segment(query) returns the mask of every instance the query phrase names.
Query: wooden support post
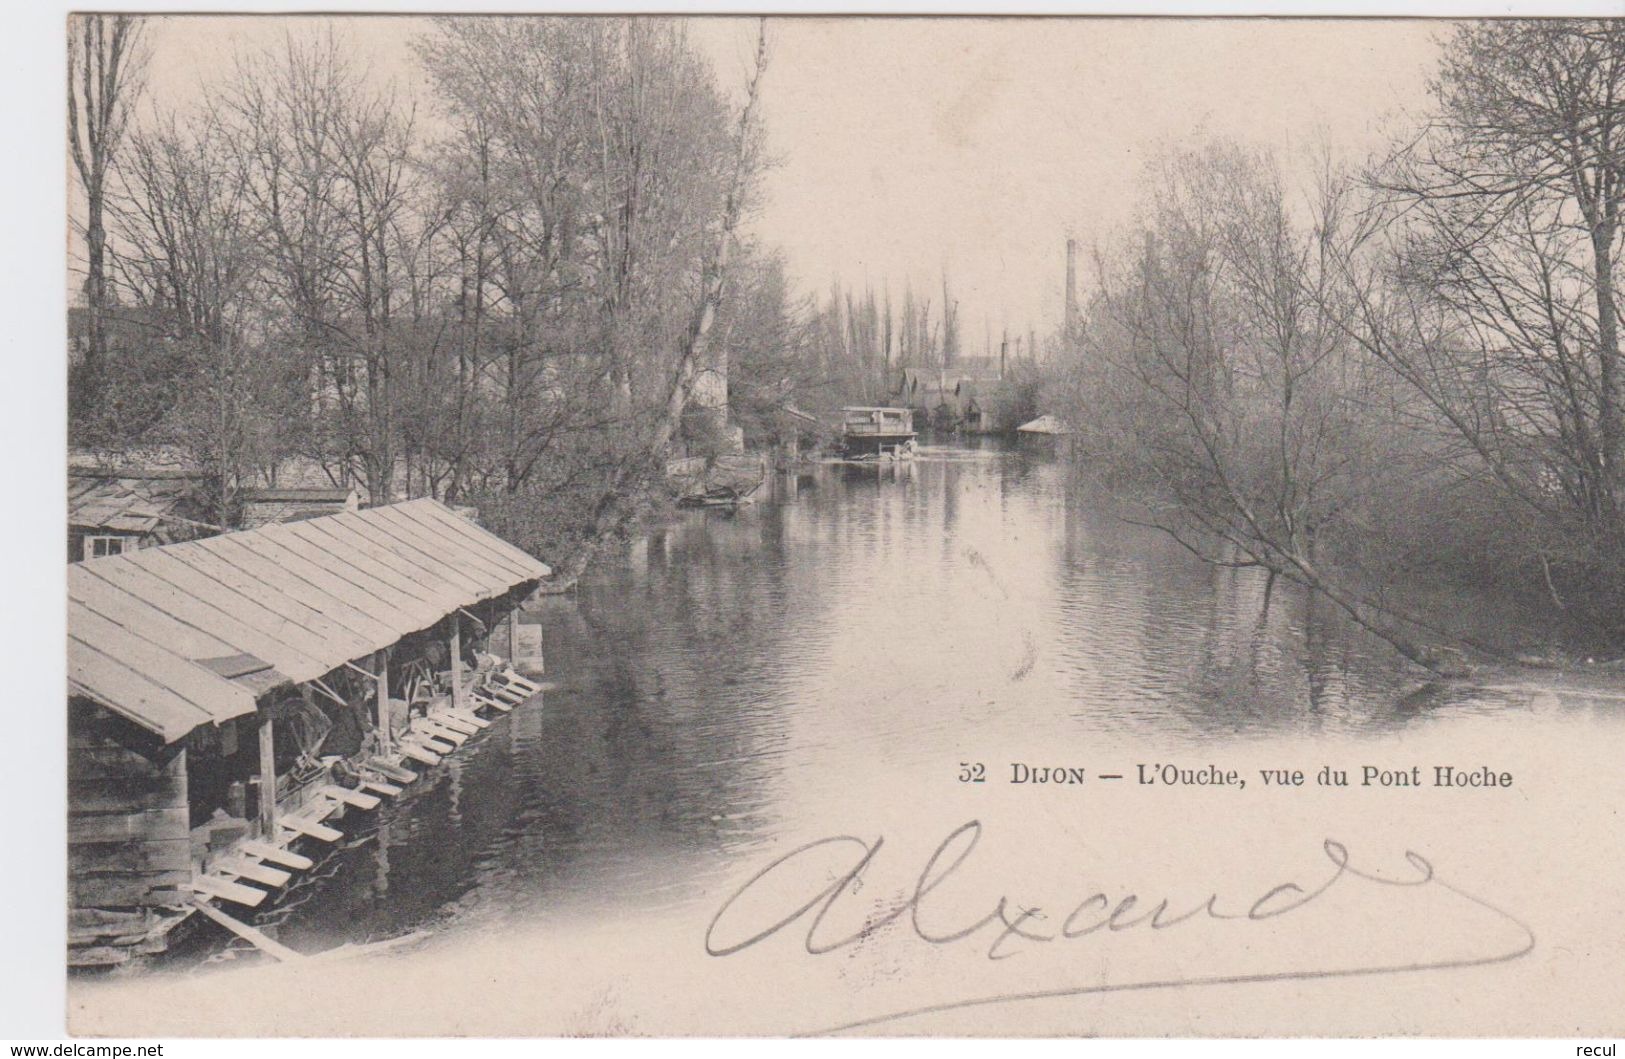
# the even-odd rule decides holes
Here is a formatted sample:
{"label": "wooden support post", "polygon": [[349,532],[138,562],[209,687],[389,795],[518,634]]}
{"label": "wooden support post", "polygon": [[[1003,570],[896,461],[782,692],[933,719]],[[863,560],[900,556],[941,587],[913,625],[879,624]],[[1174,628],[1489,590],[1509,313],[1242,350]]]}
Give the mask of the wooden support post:
{"label": "wooden support post", "polygon": [[269,708],[263,708],[259,714],[259,776],[260,782],[259,805],[259,821],[262,837],[269,841],[275,841],[277,834],[277,779],[275,771],[275,757],[272,716]]}
{"label": "wooden support post", "polygon": [[519,654],[519,645],[518,626],[520,609],[516,606],[510,610],[508,617],[508,663],[517,669]]}
{"label": "wooden support post", "polygon": [[452,687],[453,706],[459,709],[464,708],[466,694],[461,677],[461,635],[460,631],[461,615],[454,611],[450,616],[451,627],[449,640],[450,656],[450,676]]}
{"label": "wooden support post", "polygon": [[388,666],[389,648],[383,648],[376,652],[373,671],[376,677],[376,729],[380,753],[388,753],[392,744],[390,728],[390,710],[388,684]]}

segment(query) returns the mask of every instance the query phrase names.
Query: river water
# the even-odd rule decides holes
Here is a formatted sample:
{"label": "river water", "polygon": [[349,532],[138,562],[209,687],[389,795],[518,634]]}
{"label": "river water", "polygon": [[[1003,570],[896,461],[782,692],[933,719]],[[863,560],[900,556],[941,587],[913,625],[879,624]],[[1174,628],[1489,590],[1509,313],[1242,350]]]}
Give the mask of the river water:
{"label": "river water", "polygon": [[[575,595],[541,603],[549,690],[449,761],[351,836],[349,847],[263,918],[299,950],[536,912],[684,901],[704,892],[731,859],[843,797],[914,774],[957,775],[962,762],[997,768],[1012,760],[1066,764],[1100,741],[1150,741],[1170,750],[1289,735],[1345,736],[1446,723],[1451,718],[1532,709],[1528,690],[1429,684],[1385,646],[1281,589],[1266,614],[1257,573],[1208,567],[1159,534],[1124,522],[1099,499],[1079,495],[1054,459],[991,442],[980,448],[928,447],[911,467],[818,466],[776,486],[770,500],[738,511],[690,511],[589,575]],[[1603,708],[1583,695],[1563,697],[1552,708]]]}
{"label": "river water", "polygon": [[[1007,785],[1016,762],[1133,773],[1138,763],[1175,760],[1195,765],[1283,746],[1310,748],[1416,745],[1529,746],[1529,732],[1616,722],[1625,697],[1602,681],[1577,687],[1501,680],[1435,685],[1377,641],[1279,587],[1267,611],[1256,573],[1207,567],[1157,533],[1126,523],[1045,455],[991,443],[981,447],[928,446],[911,466],[818,465],[775,483],[772,497],[742,510],[687,511],[593,571],[573,596],[542,599],[531,616],[544,626],[547,690],[431,770],[398,801],[341,822],[346,845],[257,920],[283,942],[305,953],[423,930],[440,939],[495,939],[535,924],[591,936],[599,925],[658,920],[692,940],[729,884],[786,837],[972,810],[964,774],[981,766],[991,785]],[[242,950],[214,943],[205,963],[238,962]]]}

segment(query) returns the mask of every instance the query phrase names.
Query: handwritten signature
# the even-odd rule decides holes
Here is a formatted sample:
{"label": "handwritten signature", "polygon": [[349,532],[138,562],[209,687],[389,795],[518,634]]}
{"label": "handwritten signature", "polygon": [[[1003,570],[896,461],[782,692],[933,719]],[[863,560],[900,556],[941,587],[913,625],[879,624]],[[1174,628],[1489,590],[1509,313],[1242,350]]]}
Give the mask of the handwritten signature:
{"label": "handwritten signature", "polygon": [[[862,1029],[908,1018],[978,1006],[1116,992],[1145,991],[1185,987],[1358,977],[1482,966],[1516,960],[1535,948],[1535,934],[1521,919],[1441,879],[1428,859],[1407,850],[1403,875],[1381,875],[1354,866],[1346,846],[1334,839],[1325,840],[1322,847],[1330,866],[1324,880],[1307,888],[1293,882],[1279,883],[1252,900],[1222,900],[1216,892],[1176,911],[1168,898],[1142,904],[1139,895],[1127,894],[1114,902],[1104,891],[1086,896],[1053,928],[1042,913],[1000,896],[986,913],[955,924],[931,897],[968,861],[983,835],[982,822],[973,820],[954,829],[927,859],[909,895],[867,918],[861,928],[842,934],[827,925],[844,896],[858,892],[884,846],[884,837],[870,842],[848,834],[811,841],[780,856],[760,869],[722,903],[705,932],[705,950],[712,957],[726,957],[756,946],[810,915],[801,944],[809,955],[825,955],[853,946],[903,918],[916,939],[938,947],[963,942],[979,935],[987,941],[986,958],[997,962],[1017,954],[1023,945],[1045,946],[1080,938],[1102,931],[1163,930],[1197,920],[1270,921],[1306,909],[1341,884],[1356,882],[1383,887],[1438,887],[1513,924],[1524,935],[1519,945],[1490,955],[1339,968],[1302,969],[1084,985],[964,998],[865,1018],[819,1031],[827,1034]],[[806,892],[800,884],[816,870],[812,895],[765,926],[735,928],[740,902],[764,889],[769,879],[781,886],[787,873],[797,895]],[[844,873],[828,874],[826,857],[845,849],[853,857]]]}

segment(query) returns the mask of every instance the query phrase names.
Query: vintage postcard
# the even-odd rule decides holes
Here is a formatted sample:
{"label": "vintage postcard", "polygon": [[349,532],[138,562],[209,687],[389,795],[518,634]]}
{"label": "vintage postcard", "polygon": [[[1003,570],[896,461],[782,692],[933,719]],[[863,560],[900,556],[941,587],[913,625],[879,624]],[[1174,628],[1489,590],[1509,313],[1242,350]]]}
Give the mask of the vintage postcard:
{"label": "vintage postcard", "polygon": [[1625,770],[1625,364],[1621,361],[1625,217],[1625,23],[1591,19],[1472,21],[1050,17],[282,16],[81,14],[66,19],[67,339],[67,1024],[73,1035],[125,1037],[1067,1037],[1576,1037],[1625,1033]]}

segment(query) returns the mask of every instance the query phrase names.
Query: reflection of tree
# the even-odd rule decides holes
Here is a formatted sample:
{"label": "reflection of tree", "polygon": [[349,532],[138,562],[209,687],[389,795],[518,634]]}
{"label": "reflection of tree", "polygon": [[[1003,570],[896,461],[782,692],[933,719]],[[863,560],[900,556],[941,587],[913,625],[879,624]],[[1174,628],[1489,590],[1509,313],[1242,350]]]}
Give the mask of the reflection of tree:
{"label": "reflection of tree", "polygon": [[1062,554],[1062,624],[1082,698],[1126,704],[1136,723],[1173,721],[1192,732],[1219,734],[1261,729],[1320,729],[1354,688],[1369,689],[1372,701],[1381,701],[1393,665],[1360,633],[1301,590],[1275,587],[1269,608],[1264,607],[1266,576],[1262,571],[1220,568],[1205,564],[1143,528],[1125,524],[1113,515],[1107,498],[1092,494],[1067,501],[1068,529]]}
{"label": "reflection of tree", "polygon": [[606,563],[583,583],[577,605],[560,599],[549,610],[546,632],[550,668],[570,682],[550,703],[548,787],[558,793],[547,802],[556,856],[599,844],[594,857],[657,849],[669,854],[708,852],[717,838],[715,818],[753,812],[769,802],[772,736],[784,727],[772,714],[781,701],[774,664],[787,653],[785,641],[820,606],[816,584],[789,585],[785,509],[767,505],[747,512],[694,514],[655,533],[645,574],[616,562]]}
{"label": "reflection of tree", "polygon": [[1327,638],[1322,630],[1316,600],[1312,595],[1304,603],[1304,643],[1303,662],[1307,681],[1309,710],[1316,714],[1322,713],[1326,705],[1325,699],[1330,677],[1327,653]]}

